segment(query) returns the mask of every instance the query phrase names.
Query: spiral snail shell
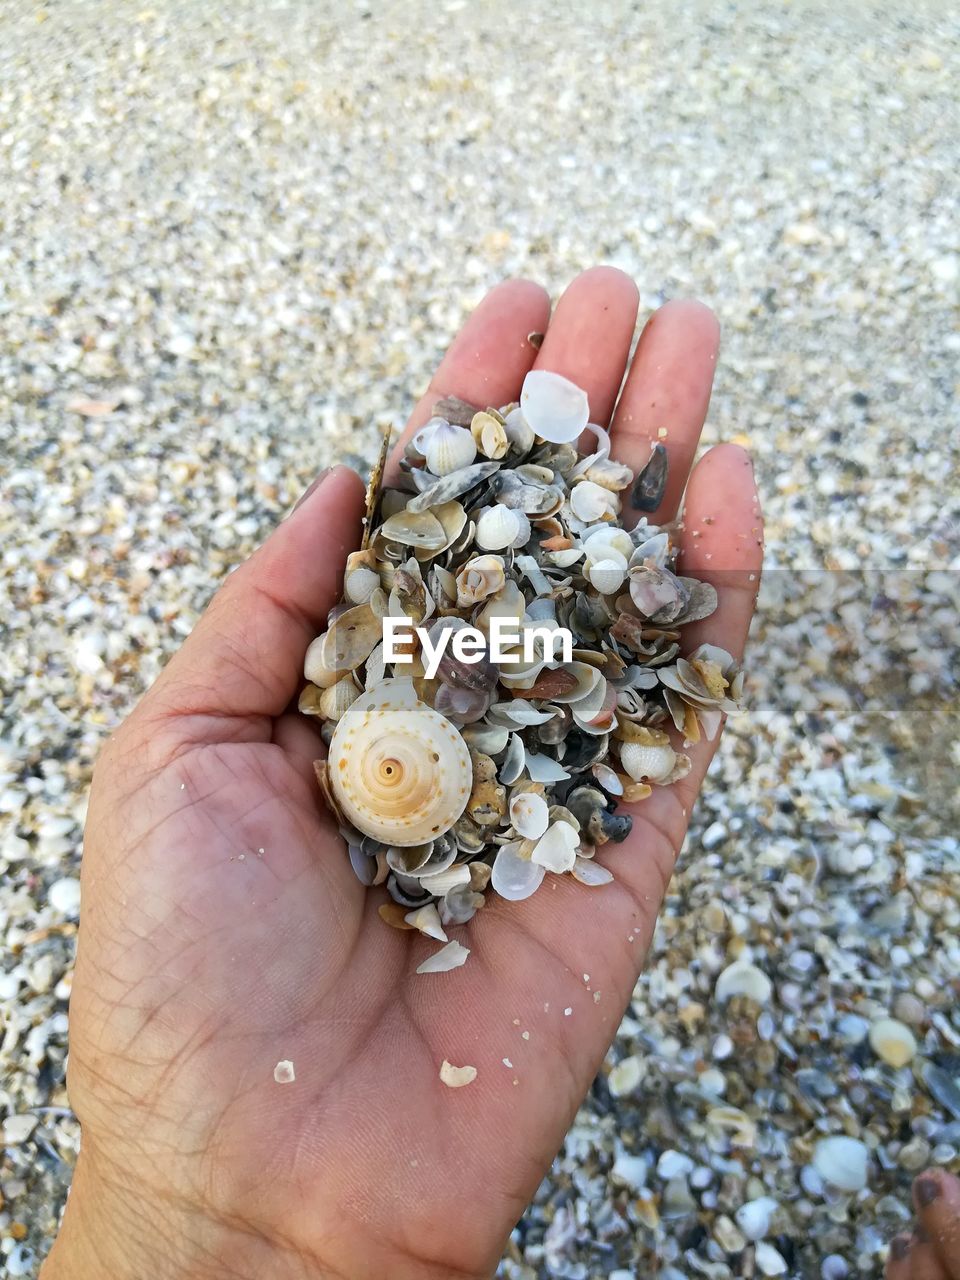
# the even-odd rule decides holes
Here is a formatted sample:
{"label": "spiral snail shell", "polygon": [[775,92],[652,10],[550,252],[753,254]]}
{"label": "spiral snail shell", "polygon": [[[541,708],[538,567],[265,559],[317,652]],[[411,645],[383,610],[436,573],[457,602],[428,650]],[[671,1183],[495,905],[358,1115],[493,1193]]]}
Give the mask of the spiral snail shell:
{"label": "spiral snail shell", "polygon": [[473,785],[473,773],[469,750],[459,730],[435,710],[417,699],[411,679],[386,680],[355,700],[340,718],[331,738],[328,759],[329,783],[342,816],[362,833],[390,845],[400,847],[427,844],[449,830],[464,813]]}

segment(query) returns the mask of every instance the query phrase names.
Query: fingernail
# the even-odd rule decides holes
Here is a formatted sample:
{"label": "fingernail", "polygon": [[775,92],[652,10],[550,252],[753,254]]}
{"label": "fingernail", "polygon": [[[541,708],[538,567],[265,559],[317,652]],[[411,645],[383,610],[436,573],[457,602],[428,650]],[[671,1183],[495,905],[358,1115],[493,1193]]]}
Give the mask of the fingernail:
{"label": "fingernail", "polygon": [[915,1182],[917,1199],[920,1206],[927,1207],[939,1198],[941,1194],[941,1188],[938,1180],[930,1177],[921,1177]]}
{"label": "fingernail", "polygon": [[317,476],[298,500],[292,509],[291,514],[301,507],[311,496],[329,473],[330,468],[324,468]]}
{"label": "fingernail", "polygon": [[890,1257],[897,1261],[901,1261],[907,1258],[911,1249],[911,1241],[910,1237],[901,1235],[894,1238],[891,1243],[890,1248]]}

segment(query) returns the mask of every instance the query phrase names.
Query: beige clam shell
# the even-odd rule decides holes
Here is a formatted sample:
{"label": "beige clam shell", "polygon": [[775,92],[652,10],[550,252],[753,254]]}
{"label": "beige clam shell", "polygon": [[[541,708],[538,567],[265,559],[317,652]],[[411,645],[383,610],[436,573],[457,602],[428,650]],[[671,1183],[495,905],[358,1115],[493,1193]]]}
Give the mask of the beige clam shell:
{"label": "beige clam shell", "polygon": [[429,843],[451,828],[463,814],[473,786],[473,772],[468,748],[460,732],[447,719],[417,698],[410,679],[388,680],[358,698],[341,717],[331,738],[328,757],[329,783],[341,813],[359,831],[394,847]]}

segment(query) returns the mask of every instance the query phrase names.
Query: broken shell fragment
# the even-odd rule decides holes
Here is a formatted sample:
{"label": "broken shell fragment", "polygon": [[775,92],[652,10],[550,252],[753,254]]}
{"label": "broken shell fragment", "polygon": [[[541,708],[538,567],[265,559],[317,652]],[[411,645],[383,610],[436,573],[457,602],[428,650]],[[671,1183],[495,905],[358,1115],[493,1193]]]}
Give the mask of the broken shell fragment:
{"label": "broken shell fragment", "polygon": [[461,1088],[473,1082],[477,1076],[477,1067],[470,1065],[466,1065],[459,1067],[455,1066],[445,1059],[440,1067],[439,1078],[449,1088]]}
{"label": "broken shell fragment", "polygon": [[571,870],[572,876],[581,883],[592,887],[596,887],[612,882],[614,878],[611,872],[594,860],[577,857]]}
{"label": "broken shell fragment", "polygon": [[579,832],[567,821],[555,821],[537,843],[531,854],[531,860],[546,869],[558,873],[572,870],[576,860],[576,850],[579,843]]}
{"label": "broken shell fragment", "polygon": [[417,968],[416,973],[443,973],[462,966],[470,954],[469,949],[454,939],[449,942],[442,948],[426,959]]}

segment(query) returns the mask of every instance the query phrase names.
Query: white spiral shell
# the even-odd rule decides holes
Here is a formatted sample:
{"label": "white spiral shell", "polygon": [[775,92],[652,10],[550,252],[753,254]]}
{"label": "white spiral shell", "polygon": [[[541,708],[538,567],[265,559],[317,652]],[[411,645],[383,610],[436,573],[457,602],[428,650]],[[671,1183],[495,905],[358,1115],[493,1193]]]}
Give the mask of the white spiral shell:
{"label": "white spiral shell", "polygon": [[328,762],[329,782],[342,815],[359,831],[393,847],[426,844],[449,830],[462,815],[471,793],[474,778],[468,747],[457,728],[432,708],[417,699],[411,679],[385,681],[358,698],[340,718],[330,741]]}

